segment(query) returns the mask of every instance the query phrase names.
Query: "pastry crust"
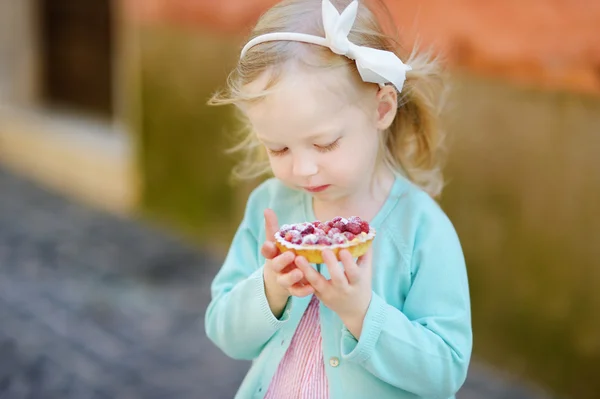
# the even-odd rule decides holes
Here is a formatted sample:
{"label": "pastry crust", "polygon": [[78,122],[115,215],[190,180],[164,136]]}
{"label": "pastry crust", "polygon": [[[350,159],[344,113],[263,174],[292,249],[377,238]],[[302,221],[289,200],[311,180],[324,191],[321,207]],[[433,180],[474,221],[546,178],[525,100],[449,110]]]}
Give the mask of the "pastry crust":
{"label": "pastry crust", "polygon": [[[327,244],[297,243],[292,243],[285,239],[285,234],[291,230],[299,231],[316,222],[310,223],[300,223],[289,225],[285,225],[275,234],[276,244],[281,252],[290,251],[294,252],[298,256],[302,256],[306,258],[309,263],[324,263],[321,252],[325,249],[330,249],[339,260],[339,252],[343,249],[347,249],[354,258],[358,258],[366,253],[374,240],[376,233],[374,228],[370,225],[368,232],[362,231],[357,235],[352,234],[353,238],[342,242]],[[337,217],[344,226],[349,223],[347,219]],[[325,225],[332,222],[324,222],[316,221],[321,225]],[[323,234],[315,236],[317,238],[323,238]],[[345,232],[341,231],[338,235],[343,236]],[[326,235],[325,236],[331,238],[337,235]],[[313,233],[308,235],[314,236]]]}

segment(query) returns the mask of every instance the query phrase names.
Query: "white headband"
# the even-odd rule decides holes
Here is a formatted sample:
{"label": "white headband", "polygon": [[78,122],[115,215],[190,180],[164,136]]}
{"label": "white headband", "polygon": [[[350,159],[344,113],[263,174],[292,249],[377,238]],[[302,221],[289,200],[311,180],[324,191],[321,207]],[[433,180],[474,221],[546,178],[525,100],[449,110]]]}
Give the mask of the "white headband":
{"label": "white headband", "polygon": [[406,72],[412,69],[409,65],[404,64],[393,52],[355,45],[349,41],[348,36],[354,24],[358,10],[358,1],[354,0],[340,15],[332,3],[328,0],[323,0],[322,5],[323,22],[326,38],[307,34],[290,32],[280,32],[270,33],[256,37],[247,43],[242,50],[240,57],[243,57],[250,48],[261,43],[271,41],[296,41],[314,44],[330,48],[334,53],[345,56],[350,59],[355,60],[358,70],[363,81],[378,84],[382,86],[386,83],[392,83],[400,93],[406,78]]}

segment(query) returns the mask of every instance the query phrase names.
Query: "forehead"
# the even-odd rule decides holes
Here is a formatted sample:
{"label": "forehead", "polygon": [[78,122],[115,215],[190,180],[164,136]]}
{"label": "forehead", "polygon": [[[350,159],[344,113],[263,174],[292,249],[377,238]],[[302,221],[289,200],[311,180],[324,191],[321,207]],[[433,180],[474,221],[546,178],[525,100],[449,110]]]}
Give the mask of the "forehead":
{"label": "forehead", "polygon": [[[293,135],[297,137],[318,133],[322,130],[334,129],[352,121],[347,120],[356,114],[356,109],[359,105],[357,92],[350,83],[344,68],[329,69],[317,68],[313,69],[299,68],[292,68],[282,75],[281,79],[263,99],[251,105],[241,107],[252,124],[255,131],[262,137],[275,140],[283,135]],[[271,77],[271,73],[265,73],[262,77],[245,88],[252,93],[259,93],[264,90]]]}

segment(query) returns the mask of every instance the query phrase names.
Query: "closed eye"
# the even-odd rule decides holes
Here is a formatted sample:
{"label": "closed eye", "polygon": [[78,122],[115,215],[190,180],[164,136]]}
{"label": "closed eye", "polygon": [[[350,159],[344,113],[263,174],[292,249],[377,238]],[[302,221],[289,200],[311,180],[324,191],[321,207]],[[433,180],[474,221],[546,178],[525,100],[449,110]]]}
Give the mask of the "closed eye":
{"label": "closed eye", "polygon": [[285,154],[288,150],[288,148],[286,147],[280,150],[274,150],[267,148],[268,153],[271,155],[276,156],[280,156]]}
{"label": "closed eye", "polygon": [[325,146],[314,145],[320,152],[327,152],[335,150],[340,144],[339,145],[340,138],[339,138],[333,142],[332,143]]}

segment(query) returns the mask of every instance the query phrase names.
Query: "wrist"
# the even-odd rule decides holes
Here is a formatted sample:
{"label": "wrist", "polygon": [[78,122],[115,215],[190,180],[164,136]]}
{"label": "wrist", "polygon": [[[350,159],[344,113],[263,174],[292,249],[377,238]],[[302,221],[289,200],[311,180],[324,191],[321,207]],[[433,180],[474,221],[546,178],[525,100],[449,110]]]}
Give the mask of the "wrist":
{"label": "wrist", "polygon": [[368,301],[365,300],[363,304],[358,306],[354,308],[348,313],[339,315],[342,321],[346,327],[354,336],[358,340],[361,334],[363,325],[365,319],[369,308],[372,295],[369,294]]}
{"label": "wrist", "polygon": [[263,281],[265,294],[267,302],[273,315],[278,319],[282,316],[290,296],[288,292],[280,289],[278,285],[267,278],[266,274],[263,274]]}

